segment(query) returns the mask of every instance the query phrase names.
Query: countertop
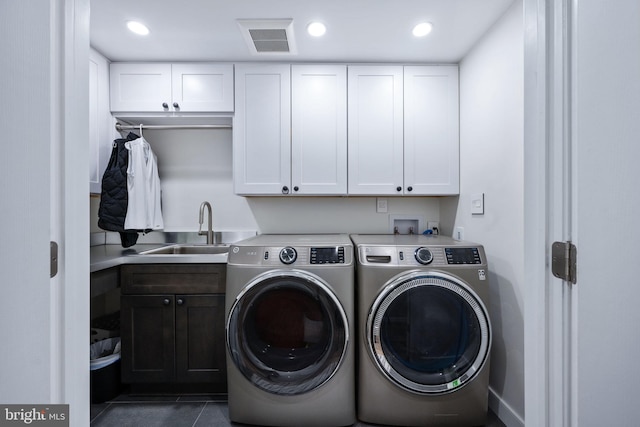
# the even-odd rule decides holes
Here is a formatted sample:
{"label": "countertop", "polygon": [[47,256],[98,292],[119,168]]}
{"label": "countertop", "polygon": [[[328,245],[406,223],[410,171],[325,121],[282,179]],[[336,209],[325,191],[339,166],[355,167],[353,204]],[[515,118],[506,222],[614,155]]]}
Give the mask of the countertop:
{"label": "countertop", "polygon": [[[90,258],[90,272],[94,272],[125,264],[153,264],[176,263],[227,263],[228,254],[174,254],[168,255],[152,254],[141,254],[141,252],[177,243],[202,243],[202,236],[198,236],[197,233],[169,233],[155,232],[141,237],[138,244],[128,248],[123,248],[119,242],[119,236],[115,233],[92,233],[91,237]],[[255,231],[223,232],[218,235],[218,241],[230,244],[256,235]]]}

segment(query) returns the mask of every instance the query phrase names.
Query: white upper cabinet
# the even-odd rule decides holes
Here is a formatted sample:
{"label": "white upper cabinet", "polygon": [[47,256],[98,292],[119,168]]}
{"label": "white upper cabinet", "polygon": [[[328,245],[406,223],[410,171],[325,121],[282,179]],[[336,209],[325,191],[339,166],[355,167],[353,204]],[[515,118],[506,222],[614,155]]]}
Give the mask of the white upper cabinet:
{"label": "white upper cabinet", "polygon": [[233,127],[233,160],[234,188],[236,193],[245,195],[276,194],[289,194],[291,190],[291,119],[290,88],[291,82],[290,65],[274,64],[238,64],[235,68],[235,88],[236,108]]}
{"label": "white upper cabinet", "polygon": [[291,179],[293,194],[310,195],[345,195],[347,190],[347,74],[345,65],[292,65],[292,128]]}
{"label": "white upper cabinet", "polygon": [[404,71],[404,176],[405,194],[436,195],[451,195],[459,193],[459,121],[458,66],[405,66]]}
{"label": "white upper cabinet", "polygon": [[251,195],[346,195],[347,188],[346,66],[317,65],[241,64],[236,66],[236,110],[233,129],[234,141],[234,186],[236,194]]}
{"label": "white upper cabinet", "polygon": [[349,195],[453,195],[459,193],[459,127],[458,66],[354,66],[349,68],[349,94],[348,98],[349,128]]}
{"label": "white upper cabinet", "polygon": [[356,195],[382,195],[403,194],[403,66],[349,66],[348,73],[348,193]]}
{"label": "white upper cabinet", "polygon": [[162,63],[112,63],[110,67],[111,112],[127,112],[164,113],[169,112],[204,113],[232,112],[234,108],[233,81],[233,64],[191,63],[168,64]]}
{"label": "white upper cabinet", "polygon": [[109,62],[101,55],[91,48],[89,55],[89,132],[89,171],[90,193],[100,194],[102,178],[110,157],[113,141],[118,136],[115,127],[115,121],[109,111]]}

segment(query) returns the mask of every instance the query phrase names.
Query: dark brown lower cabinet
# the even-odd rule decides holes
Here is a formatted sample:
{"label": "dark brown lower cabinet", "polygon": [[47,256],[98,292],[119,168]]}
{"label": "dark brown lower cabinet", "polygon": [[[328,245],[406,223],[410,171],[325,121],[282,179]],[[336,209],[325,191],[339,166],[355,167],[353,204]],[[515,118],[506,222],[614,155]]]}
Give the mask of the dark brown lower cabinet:
{"label": "dark brown lower cabinet", "polygon": [[143,264],[122,266],[121,326],[122,356],[122,382],[130,384],[198,384],[206,387],[198,389],[218,392],[226,391],[225,343],[224,328],[224,302],[225,266],[217,264]]}

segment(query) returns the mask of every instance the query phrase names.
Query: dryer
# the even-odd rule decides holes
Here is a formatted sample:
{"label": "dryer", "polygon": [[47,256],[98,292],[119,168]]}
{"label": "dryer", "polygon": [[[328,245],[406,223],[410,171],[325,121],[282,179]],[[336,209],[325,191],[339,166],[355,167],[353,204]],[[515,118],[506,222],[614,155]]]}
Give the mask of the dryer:
{"label": "dryer", "polygon": [[355,390],[355,344],[352,340],[355,322],[355,295],[353,246],[349,235],[262,235],[231,245],[227,267],[226,310],[227,370],[229,417],[233,422],[273,426],[345,426],[356,422]]}
{"label": "dryer", "polygon": [[489,362],[492,335],[488,311],[488,273],[485,252],[481,245],[440,236],[408,235],[352,235],[357,257],[356,275],[358,330],[358,419],[369,423],[408,426],[482,426],[486,420],[488,401]]}

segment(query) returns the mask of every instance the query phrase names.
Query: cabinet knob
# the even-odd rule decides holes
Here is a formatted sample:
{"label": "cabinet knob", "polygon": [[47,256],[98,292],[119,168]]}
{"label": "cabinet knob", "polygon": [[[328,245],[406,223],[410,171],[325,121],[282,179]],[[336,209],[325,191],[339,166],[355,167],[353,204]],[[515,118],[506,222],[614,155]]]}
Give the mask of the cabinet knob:
{"label": "cabinet knob", "polygon": [[411,192],[413,190],[412,186],[409,186],[407,189],[407,191]]}
{"label": "cabinet knob", "polygon": [[182,298],[178,298],[177,301],[177,305],[182,305],[184,304],[184,300]]}
{"label": "cabinet knob", "polygon": [[282,194],[288,194],[289,192],[289,188],[287,186],[283,186],[282,189]]}
{"label": "cabinet knob", "polygon": [[174,108],[179,108],[179,104],[176,102],[174,102],[173,105]]}
{"label": "cabinet knob", "polygon": [[299,191],[299,187],[298,186],[294,186],[293,190],[296,192]]}
{"label": "cabinet knob", "polygon": [[163,305],[167,306],[168,305],[172,302],[171,301],[169,298],[165,298],[163,301]]}
{"label": "cabinet knob", "polygon": [[164,109],[168,109],[169,107],[167,103],[165,101],[162,105],[162,106]]}
{"label": "cabinet knob", "polygon": [[402,191],[402,187],[399,186],[395,189],[399,192]]}

